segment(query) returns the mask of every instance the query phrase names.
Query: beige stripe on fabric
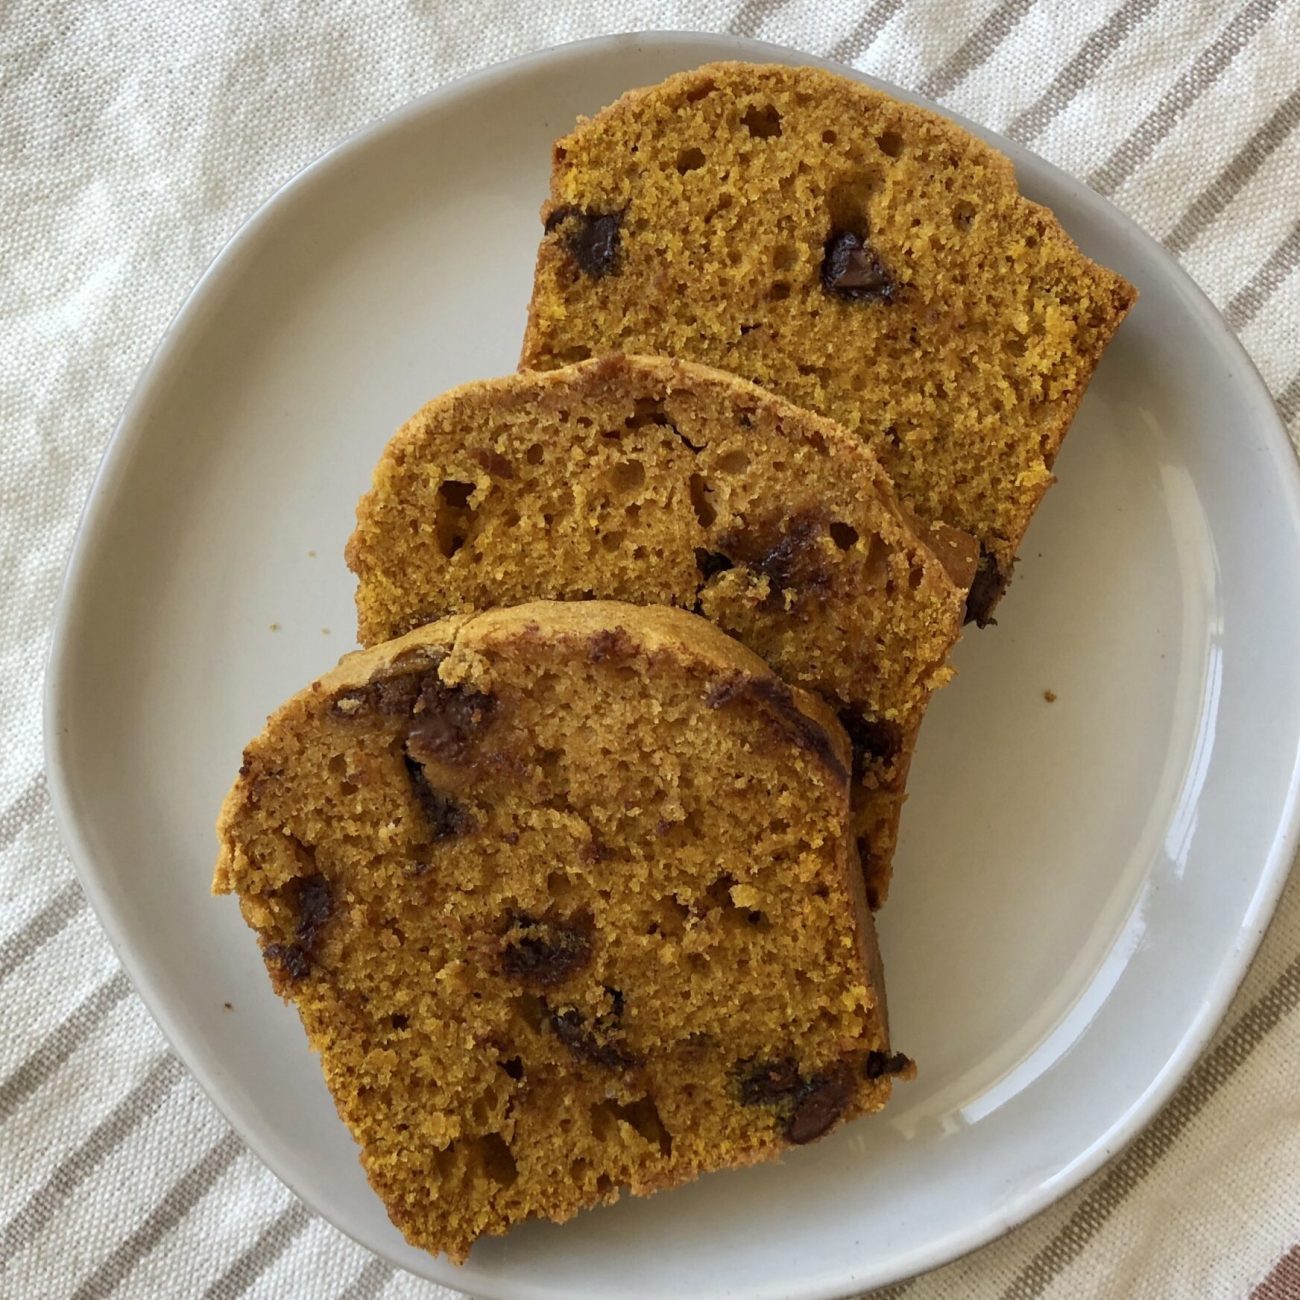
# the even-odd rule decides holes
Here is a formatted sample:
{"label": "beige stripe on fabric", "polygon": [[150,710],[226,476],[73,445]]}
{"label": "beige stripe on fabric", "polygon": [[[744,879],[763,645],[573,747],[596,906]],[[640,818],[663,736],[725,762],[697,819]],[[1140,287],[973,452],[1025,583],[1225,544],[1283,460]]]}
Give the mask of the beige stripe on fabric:
{"label": "beige stripe on fabric", "polygon": [[[1285,423],[1292,425],[1300,415],[1300,372],[1297,373],[1276,397],[1276,405]],[[1293,431],[1293,441],[1296,435]]]}
{"label": "beige stripe on fabric", "polygon": [[757,35],[764,22],[782,9],[791,0],[745,0],[725,29],[732,34],[751,38]]}
{"label": "beige stripe on fabric", "polygon": [[55,895],[14,934],[0,944],[0,980],[5,979],[43,945],[65,928],[86,906],[85,899],[78,882],[72,881],[63,886]]}
{"label": "beige stripe on fabric", "polygon": [[1297,1300],[1300,1296],[1300,1245],[1292,1247],[1282,1258],[1264,1280],[1252,1291],[1250,1300]]}
{"label": "beige stripe on fabric", "polygon": [[1166,247],[1176,255],[1185,252],[1205,230],[1225,209],[1265,162],[1287,138],[1300,121],[1300,87],[1296,87],[1278,106],[1270,117],[1246,142],[1210,184],[1188,207],[1163,240]]}
{"label": "beige stripe on fabric", "polygon": [[394,1276],[394,1270],[382,1260],[376,1257],[371,1258],[355,1279],[342,1291],[338,1293],[336,1300],[377,1300]]}
{"label": "beige stripe on fabric", "polygon": [[298,1235],[310,1225],[312,1217],[303,1205],[296,1200],[278,1215],[245,1251],[240,1254],[226,1271],[203,1292],[203,1300],[238,1300],[284,1252]]}
{"label": "beige stripe on fabric", "polygon": [[1004,0],[963,43],[945,63],[922,83],[921,93],[935,100],[949,93],[967,77],[990,58],[998,47],[1014,29],[1015,25],[1033,6],[1035,0]]}
{"label": "beige stripe on fabric", "polygon": [[173,1056],[163,1055],[157,1059],[145,1076],[110,1112],[75,1150],[63,1159],[48,1179],[0,1231],[0,1275],[20,1247],[37,1236],[51,1221],[60,1204],[152,1114],[159,1108],[185,1073]]}
{"label": "beige stripe on fabric", "polygon": [[887,22],[901,9],[903,0],[876,0],[874,4],[870,5],[852,28],[831,47],[827,57],[843,63],[851,63],[866,54]]}
{"label": "beige stripe on fabric", "polygon": [[48,790],[44,772],[39,772],[0,815],[0,850],[5,849],[16,840],[19,834],[32,823],[48,802]]}
{"label": "beige stripe on fabric", "polygon": [[22,1101],[56,1073],[93,1027],[130,992],[130,984],[120,967],[110,978],[90,993],[26,1060],[15,1069],[0,1085],[0,1122],[6,1121]]}
{"label": "beige stripe on fabric", "polygon": [[1148,159],[1162,140],[1176,127],[1199,97],[1217,81],[1278,7],[1282,0],[1250,0],[1225,27],[1216,39],[1200,53],[1188,71],[1182,74],[1135,131],[1124,140],[1101,165],[1088,176],[1087,183],[1103,195],[1112,195]]}
{"label": "beige stripe on fabric", "polygon": [[1249,324],[1300,263],[1300,219],[1297,220],[1286,237],[1266,260],[1248,283],[1234,295],[1224,310],[1225,319],[1233,329],[1239,331]]}
{"label": "beige stripe on fabric", "polygon": [[71,1300],[102,1300],[113,1292],[141,1261],[180,1223],[216,1180],[242,1152],[242,1146],[233,1134],[228,1134],[215,1144],[176,1182],[139,1227],[114,1249],[72,1295]]}
{"label": "beige stripe on fabric", "polygon": [[1300,956],[1296,957],[1258,1000],[1249,1007],[1223,1039],[1201,1061],[1162,1112],[1108,1168],[1097,1187],[1086,1196],[1070,1218],[1045,1247],[1033,1257],[1004,1293],[1003,1300],[1033,1300],[1081,1254],[1089,1242],[1144,1178],[1152,1172],[1187,1127],[1283,1017],[1300,1007]]}
{"label": "beige stripe on fabric", "polygon": [[1038,100],[1013,120],[1005,133],[1024,144],[1037,137],[1099,72],[1102,66],[1120,47],[1141,22],[1159,7],[1160,0],[1126,0],[1106,22],[1092,32]]}

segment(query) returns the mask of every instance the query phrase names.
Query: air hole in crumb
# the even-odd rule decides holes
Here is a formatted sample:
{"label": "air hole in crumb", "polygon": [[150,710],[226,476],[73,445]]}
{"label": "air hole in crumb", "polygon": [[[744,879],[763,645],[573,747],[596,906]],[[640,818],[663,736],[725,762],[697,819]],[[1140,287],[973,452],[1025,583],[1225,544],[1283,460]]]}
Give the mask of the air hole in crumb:
{"label": "air hole in crumb", "polygon": [[742,117],[742,123],[753,137],[768,138],[782,135],[781,114],[772,104],[762,106],[751,106]]}
{"label": "air hole in crumb", "polygon": [[880,151],[889,157],[896,158],[900,156],[903,146],[903,139],[896,131],[887,130],[877,137],[876,142]]}
{"label": "air hole in crumb", "polygon": [[724,907],[733,905],[730,892],[736,882],[733,876],[724,873],[713,881],[708,887],[706,891],[707,896],[713,906]]}
{"label": "air hole in crumb", "polygon": [[544,458],[544,449],[541,444],[533,443],[527,450],[525,454],[525,459],[528,464],[535,465],[540,464]]}
{"label": "air hole in crumb", "polygon": [[499,1062],[500,1066],[508,1076],[517,1081],[522,1079],[525,1072],[521,1057],[515,1056]]}
{"label": "air hole in crumb", "polygon": [[952,210],[952,216],[954,225],[963,230],[969,229],[973,221],[976,209],[973,204],[963,200],[955,204]]}
{"label": "air hole in crumb", "polygon": [[658,1146],[661,1154],[666,1157],[671,1154],[672,1142],[671,1134],[667,1131],[651,1098],[645,1097],[627,1105],[610,1102],[611,1108],[618,1119],[627,1123],[647,1142]]}
{"label": "air hole in crumb", "polygon": [[919,566],[911,569],[909,573],[909,588],[916,591],[921,586],[924,575],[924,570]]}
{"label": "air hole in crumb", "polygon": [[475,484],[454,480],[445,480],[438,489],[439,496],[451,506],[458,509],[466,508],[475,488]]}
{"label": "air hole in crumb", "polygon": [[328,769],[331,774],[337,776],[342,776],[346,774],[347,770],[347,760],[345,755],[337,754],[331,757],[328,764]]}
{"label": "air hole in crumb", "polygon": [[397,1013],[390,1016],[390,1022],[393,1029],[398,1030],[404,1030],[408,1028],[409,1024],[409,1018],[406,1014]]}
{"label": "air hole in crumb", "polygon": [[833,144],[837,141],[837,136],[835,130],[828,129],[822,132],[822,139],[824,143]]}
{"label": "air hole in crumb", "polygon": [[643,486],[646,480],[646,472],[643,464],[636,460],[620,461],[612,466],[606,474],[607,481],[613,490],[621,492],[632,492]]}
{"label": "air hole in crumb", "polygon": [[859,533],[850,525],[841,521],[833,521],[829,527],[830,536],[840,550],[847,551],[858,541]]}
{"label": "air hole in crumb", "polygon": [[692,147],[679,151],[676,160],[676,169],[681,175],[703,167],[705,160],[705,154],[698,148]]}
{"label": "air hole in crumb", "polygon": [[715,90],[715,83],[711,80],[707,80],[703,82],[687,91],[685,99],[689,102],[696,102],[704,98]]}
{"label": "air hole in crumb", "polygon": [[790,270],[796,263],[796,253],[794,248],[788,245],[781,245],[774,252],[772,262],[774,269],[781,271]]}
{"label": "air hole in crumb", "polygon": [[510,1186],[517,1179],[517,1169],[515,1161],[508,1145],[499,1133],[489,1133],[482,1136],[479,1140],[484,1170],[491,1180],[501,1186]]}
{"label": "air hole in crumb", "polygon": [[689,493],[692,506],[698,521],[702,527],[709,528],[717,519],[717,512],[709,500],[712,490],[703,477],[697,474],[691,474],[689,482]]}
{"label": "air hole in crumb", "polygon": [[356,794],[358,790],[358,786],[353,782],[345,779],[340,785],[340,793],[345,796],[351,796]]}
{"label": "air hole in crumb", "polygon": [[614,1184],[612,1178],[606,1174],[600,1174],[596,1180],[595,1191],[598,1196],[606,1196],[613,1190]]}
{"label": "air hole in crumb", "polygon": [[716,463],[716,467],[720,472],[734,474],[742,473],[750,467],[750,460],[746,452],[742,449],[735,449],[725,453],[719,457]]}
{"label": "air hole in crumb", "polygon": [[1027,348],[1025,340],[1018,336],[1010,336],[1003,341],[1003,351],[1009,355],[1017,357],[1022,357],[1025,355]]}
{"label": "air hole in crumb", "polygon": [[600,538],[600,542],[603,549],[610,552],[616,552],[622,547],[625,537],[623,533],[618,531],[610,531],[602,534]]}
{"label": "air hole in crumb", "polygon": [[790,295],[790,285],[785,282],[778,281],[771,286],[768,293],[768,297],[770,301],[780,301],[788,299]]}

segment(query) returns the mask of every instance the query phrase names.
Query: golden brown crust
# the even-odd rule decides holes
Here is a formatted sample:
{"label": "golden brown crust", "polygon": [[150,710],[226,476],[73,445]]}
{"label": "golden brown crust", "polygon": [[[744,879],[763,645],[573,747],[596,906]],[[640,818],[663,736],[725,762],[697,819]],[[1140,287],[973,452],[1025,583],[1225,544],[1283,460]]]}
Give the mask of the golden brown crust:
{"label": "golden brown crust", "polygon": [[[679,355],[735,371],[836,420],[872,445],[905,498],[923,519],[951,524],[979,539],[984,561],[971,611],[985,621],[1005,585],[1029,519],[1051,480],[1051,465],[1093,369],[1137,294],[1123,279],[1083,257],[1050,213],[1020,196],[1010,160],[952,123],[853,81],[811,68],[719,62],[629,93],[557,143],[521,365],[547,369],[611,347]],[[835,273],[832,244],[855,268],[844,280]]]}

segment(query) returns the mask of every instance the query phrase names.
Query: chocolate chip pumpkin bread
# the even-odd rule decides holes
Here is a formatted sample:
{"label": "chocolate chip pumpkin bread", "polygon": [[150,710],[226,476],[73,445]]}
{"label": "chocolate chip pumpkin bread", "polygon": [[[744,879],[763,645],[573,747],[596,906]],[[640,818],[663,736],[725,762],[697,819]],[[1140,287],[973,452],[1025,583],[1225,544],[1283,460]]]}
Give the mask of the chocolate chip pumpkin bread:
{"label": "chocolate chip pumpkin bread", "polygon": [[817,699],[788,687],[756,657],[702,619],[680,611],[599,602],[539,603],[444,620],[353,656],[283,706],[250,747],[220,816],[216,891],[237,893],[277,991],[295,1004],[373,1186],[410,1242],[463,1261],[473,1240],[534,1215],[562,1221],[583,1207],[679,1184],[711,1169],[755,1162],[819,1137],[841,1120],[878,1109],[910,1062],[890,1051],[873,931],[848,826],[848,745],[831,712]]}
{"label": "chocolate chip pumpkin bread", "polygon": [[534,599],[606,598],[695,609],[749,646],[788,680],[833,700],[855,746],[855,821],[873,905],[885,895],[908,762],[929,693],[950,675],[944,661],[960,628],[965,591],[945,569],[945,561],[968,584],[974,563],[973,542],[949,529],[930,538],[943,560],[918,538],[874,456],[839,428],[728,374],[669,360],[615,355],[546,374],[528,373],[467,385],[430,402],[390,442],[358,511],[346,558],[358,577],[358,637],[371,645],[444,615]]}
{"label": "chocolate chip pumpkin bread", "polygon": [[927,523],[942,521],[979,539],[981,565],[968,602],[970,617],[985,624],[1009,579],[1016,549],[1052,477],[1053,462],[1101,353],[1135,298],[1133,287],[1082,255],[1049,211],[1021,197],[1010,161],[951,122],[853,81],[811,68],[720,62],[629,93],[556,144],[522,365],[547,369],[611,349],[670,354],[733,371],[834,420],[870,443],[909,506]]}

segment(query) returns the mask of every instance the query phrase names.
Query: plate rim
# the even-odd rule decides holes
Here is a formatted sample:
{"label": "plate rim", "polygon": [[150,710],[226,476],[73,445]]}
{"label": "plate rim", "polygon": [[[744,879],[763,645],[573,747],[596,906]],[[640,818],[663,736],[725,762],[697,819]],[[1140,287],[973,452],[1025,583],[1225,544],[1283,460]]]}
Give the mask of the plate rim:
{"label": "plate rim", "polygon": [[[183,298],[134,384],[102,454],[73,535],[56,598],[43,685],[43,731],[47,785],[59,834],[79,883],[137,996],[182,1064],[247,1150],[317,1216],[395,1269],[409,1271],[380,1246],[363,1240],[321,1209],[312,1193],[253,1144],[227,1108],[224,1086],[180,1048],[187,1033],[153,996],[154,986],[126,933],[121,909],[100,882],[72,794],[64,696],[73,643],[69,638],[98,524],[129,477],[131,454],[142,438],[140,416],[179,348],[191,319],[228,276],[237,275],[240,256],[257,238],[283,199],[395,133],[470,93],[499,87],[518,72],[572,60],[579,62],[628,45],[699,46],[711,61],[729,58],[823,67],[939,114],[992,144],[1018,167],[1025,159],[1071,190],[1074,201],[1100,214],[1135,244],[1144,260],[1155,262],[1190,312],[1237,365],[1236,383],[1259,416],[1252,428],[1278,472],[1278,483],[1293,520],[1300,520],[1300,464],[1270,390],[1242,343],[1183,265],[1120,208],[1053,163],[941,104],[841,63],[782,45],[724,33],[665,29],[598,35],[530,51],[446,82],[364,125],[302,167],[264,199],[227,239]],[[875,1279],[870,1286],[888,1285],[942,1267],[996,1240],[1058,1202],[1118,1155],[1147,1127],[1191,1072],[1229,1009],[1266,934],[1300,846],[1300,755],[1290,774],[1278,824],[1237,931],[1237,941],[1212,980],[1208,994],[1172,1052],[1138,1098],[1071,1164],[1004,1206],[983,1211],[964,1227],[949,1233],[897,1273]],[[458,1268],[441,1255],[428,1255],[431,1277],[457,1290],[471,1284],[482,1297],[553,1300],[553,1288]],[[838,1283],[807,1286],[796,1294],[804,1300],[836,1300],[856,1293],[863,1281],[845,1274]]]}

